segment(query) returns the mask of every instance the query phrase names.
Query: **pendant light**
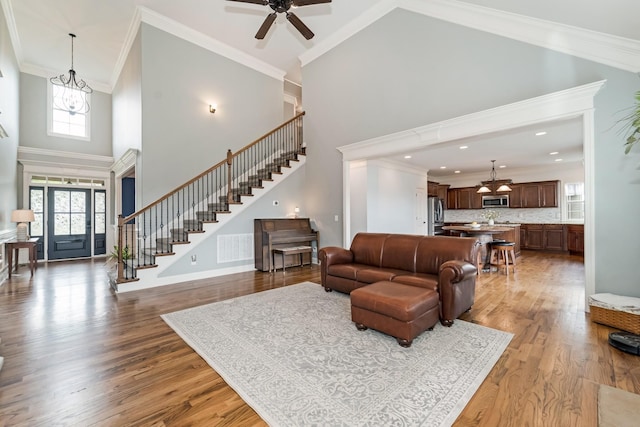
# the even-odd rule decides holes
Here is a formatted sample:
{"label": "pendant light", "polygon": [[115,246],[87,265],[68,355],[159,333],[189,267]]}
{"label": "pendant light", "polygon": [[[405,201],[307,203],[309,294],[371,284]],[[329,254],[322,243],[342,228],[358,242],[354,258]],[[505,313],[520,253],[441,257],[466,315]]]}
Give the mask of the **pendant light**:
{"label": "pendant light", "polygon": [[484,185],[479,189],[478,188],[477,193],[491,193],[495,191],[502,192],[509,191],[513,191],[507,184],[503,184],[495,190],[496,182],[495,160],[491,160],[492,164],[492,168],[490,176],[491,189],[485,184],[490,181],[483,182]]}
{"label": "pendant light", "polygon": [[59,86],[63,88],[62,96],[56,98],[57,107],[72,114],[81,113],[87,113],[90,108],[87,98],[87,94],[91,94],[93,90],[83,79],[77,80],[75,71],[73,67],[73,41],[76,35],[69,32],[71,39],[71,66],[68,77],[64,74],[50,78],[50,82],[54,85]]}

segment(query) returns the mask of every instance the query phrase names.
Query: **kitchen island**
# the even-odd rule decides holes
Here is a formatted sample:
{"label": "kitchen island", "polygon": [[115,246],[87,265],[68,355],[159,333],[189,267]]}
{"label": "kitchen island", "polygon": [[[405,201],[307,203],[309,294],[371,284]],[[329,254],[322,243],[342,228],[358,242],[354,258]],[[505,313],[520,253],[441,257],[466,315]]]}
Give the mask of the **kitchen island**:
{"label": "kitchen island", "polygon": [[490,254],[487,250],[487,243],[495,239],[500,239],[516,243],[514,248],[516,257],[520,255],[520,224],[502,224],[496,225],[480,224],[479,228],[468,225],[447,225],[443,226],[443,230],[448,232],[451,236],[477,237],[481,244],[481,256],[484,261],[483,271],[488,271],[490,260]]}

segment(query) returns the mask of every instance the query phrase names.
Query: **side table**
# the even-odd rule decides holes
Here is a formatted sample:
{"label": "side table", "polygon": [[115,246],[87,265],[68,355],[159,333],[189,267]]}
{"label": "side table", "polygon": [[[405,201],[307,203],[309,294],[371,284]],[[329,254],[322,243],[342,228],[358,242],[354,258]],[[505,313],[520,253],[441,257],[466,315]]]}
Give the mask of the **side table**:
{"label": "side table", "polygon": [[18,267],[19,249],[24,248],[28,248],[29,258],[29,263],[31,275],[33,277],[34,270],[37,266],[37,247],[38,237],[23,241],[12,240],[5,242],[5,251],[8,257],[9,270],[8,277],[11,278],[12,272],[14,270],[13,265],[13,258],[15,252],[15,270],[17,271]]}

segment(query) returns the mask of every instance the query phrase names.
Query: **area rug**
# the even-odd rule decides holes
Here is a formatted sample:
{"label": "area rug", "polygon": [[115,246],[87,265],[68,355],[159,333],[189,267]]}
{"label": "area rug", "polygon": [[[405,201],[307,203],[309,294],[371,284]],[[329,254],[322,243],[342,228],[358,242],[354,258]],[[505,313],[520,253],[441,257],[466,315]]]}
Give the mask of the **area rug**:
{"label": "area rug", "polygon": [[627,427],[638,426],[638,419],[640,404],[640,395],[612,387],[600,384],[598,391],[598,427]]}
{"label": "area rug", "polygon": [[307,282],[163,315],[163,319],[271,426],[447,426],[454,422],[501,355],[512,338],[512,334],[457,320],[450,329],[439,325],[416,338],[410,348],[401,348],[393,337],[371,330],[358,331],[350,319],[350,296],[336,292],[326,293],[320,285]]}

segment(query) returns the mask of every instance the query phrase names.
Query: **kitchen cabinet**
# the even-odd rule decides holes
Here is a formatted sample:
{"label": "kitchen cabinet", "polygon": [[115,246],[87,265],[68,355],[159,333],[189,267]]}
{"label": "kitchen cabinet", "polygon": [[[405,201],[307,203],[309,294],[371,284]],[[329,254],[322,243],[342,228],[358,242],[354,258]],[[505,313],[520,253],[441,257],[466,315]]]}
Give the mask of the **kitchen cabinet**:
{"label": "kitchen cabinet", "polygon": [[567,225],[567,248],[570,253],[584,254],[584,225]]}
{"label": "kitchen cabinet", "polygon": [[437,197],[438,195],[438,186],[439,184],[437,182],[429,181],[427,183],[427,191],[428,197]]}
{"label": "kitchen cabinet", "polygon": [[445,210],[448,206],[447,207],[448,198],[448,190],[450,186],[448,185],[440,185],[440,183],[437,187],[437,197],[443,200]]}
{"label": "kitchen cabinet", "polygon": [[448,193],[449,209],[482,209],[482,195],[477,192],[477,187],[465,187],[463,188],[448,189]]}
{"label": "kitchen cabinet", "polygon": [[[521,183],[519,203],[516,199],[515,194],[510,199],[510,207],[534,208],[553,207],[558,207],[557,189],[559,181],[547,181],[543,182]],[[518,205],[520,206],[514,206],[514,203]]]}
{"label": "kitchen cabinet", "polygon": [[[512,192],[499,193],[509,195],[509,208],[537,208],[558,207],[558,187],[559,181],[547,181],[510,184]],[[462,188],[449,188],[446,197],[448,209],[482,209],[482,194],[477,193],[477,187],[464,187]],[[438,191],[437,187],[434,191]]]}
{"label": "kitchen cabinet", "polygon": [[511,184],[510,187],[512,190],[509,194],[508,192],[509,198],[509,207],[512,208],[521,208],[522,206],[521,198],[522,190],[522,185],[520,184]]}
{"label": "kitchen cabinet", "polygon": [[521,229],[521,247],[524,249],[540,250],[544,249],[544,224],[522,224]]}
{"label": "kitchen cabinet", "polygon": [[553,251],[566,251],[567,240],[566,233],[566,228],[564,225],[556,224],[545,224],[543,228],[544,232],[543,249]]}
{"label": "kitchen cabinet", "polygon": [[522,224],[521,229],[521,246],[523,249],[536,250],[563,251],[567,251],[567,231],[565,226],[561,224]]}

